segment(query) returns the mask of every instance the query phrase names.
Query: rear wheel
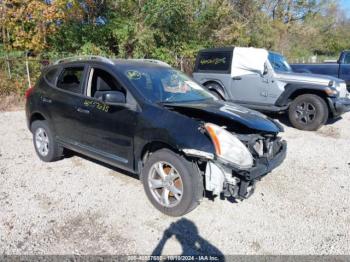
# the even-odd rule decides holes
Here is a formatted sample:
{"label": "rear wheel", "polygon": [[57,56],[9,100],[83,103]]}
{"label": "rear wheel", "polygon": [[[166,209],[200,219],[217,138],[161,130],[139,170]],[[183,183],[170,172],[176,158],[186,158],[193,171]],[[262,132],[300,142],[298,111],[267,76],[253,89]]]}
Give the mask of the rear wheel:
{"label": "rear wheel", "polygon": [[314,131],[318,129],[325,124],[328,118],[328,114],[329,114],[327,105],[325,101],[320,97],[316,95],[310,94],[304,94],[306,95],[301,95],[296,98],[292,103],[289,108],[289,119],[292,125],[297,128],[301,130]]}
{"label": "rear wheel", "polygon": [[160,211],[170,216],[181,216],[193,210],[198,204],[203,195],[203,183],[202,178],[196,165],[168,149],[162,149],[155,152],[148,158],[142,171],[141,179],[147,196],[151,203]]}
{"label": "rear wheel", "polygon": [[36,152],[40,159],[45,162],[51,162],[59,160],[63,154],[63,147],[57,144],[57,143],[54,139],[53,133],[51,131],[46,121],[42,120],[40,121],[34,121],[31,126],[31,130],[33,135],[33,141]]}

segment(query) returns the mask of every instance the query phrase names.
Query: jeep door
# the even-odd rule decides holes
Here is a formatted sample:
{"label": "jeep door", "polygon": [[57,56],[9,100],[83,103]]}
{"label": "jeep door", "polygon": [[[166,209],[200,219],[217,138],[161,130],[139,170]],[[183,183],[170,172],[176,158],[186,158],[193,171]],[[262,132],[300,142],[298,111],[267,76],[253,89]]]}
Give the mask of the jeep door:
{"label": "jeep door", "polygon": [[[95,157],[101,157],[106,161],[113,165],[122,167],[129,170],[133,170],[133,140],[138,114],[136,107],[131,106],[129,102],[130,94],[120,84],[112,72],[102,66],[94,66],[89,69],[89,76],[85,95],[84,110],[89,111],[89,120],[84,124],[85,130],[83,136],[85,148],[93,152]],[[105,103],[103,100],[103,95],[111,91],[118,91],[124,93],[126,100],[124,103]]]}
{"label": "jeep door", "polygon": [[78,111],[80,103],[81,105],[84,99],[83,94],[84,81],[87,68],[84,65],[78,64],[68,65],[62,68],[58,75],[57,81],[52,88],[41,98],[44,104],[45,103],[51,117],[51,121],[58,140],[72,144],[81,142],[81,132],[79,124],[81,121],[81,115]]}
{"label": "jeep door", "polygon": [[262,75],[254,72],[250,74],[244,75],[232,78],[231,84],[231,88],[229,90],[233,101],[240,104],[259,105],[268,104],[267,98],[268,96],[268,91],[270,83],[270,77],[267,73]]}

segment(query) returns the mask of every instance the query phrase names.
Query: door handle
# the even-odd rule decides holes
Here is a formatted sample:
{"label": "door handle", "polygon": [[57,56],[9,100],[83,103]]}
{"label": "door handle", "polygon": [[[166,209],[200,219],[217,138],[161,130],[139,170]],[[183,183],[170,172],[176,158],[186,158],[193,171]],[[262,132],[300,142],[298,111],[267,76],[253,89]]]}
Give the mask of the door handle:
{"label": "door handle", "polygon": [[44,97],[41,97],[41,100],[46,103],[52,103],[52,100]]}
{"label": "door handle", "polygon": [[232,80],[242,80],[242,78],[238,76],[236,77],[232,77]]}
{"label": "door handle", "polygon": [[81,107],[77,108],[77,111],[81,113],[88,114],[90,113],[90,111],[86,109],[80,108]]}

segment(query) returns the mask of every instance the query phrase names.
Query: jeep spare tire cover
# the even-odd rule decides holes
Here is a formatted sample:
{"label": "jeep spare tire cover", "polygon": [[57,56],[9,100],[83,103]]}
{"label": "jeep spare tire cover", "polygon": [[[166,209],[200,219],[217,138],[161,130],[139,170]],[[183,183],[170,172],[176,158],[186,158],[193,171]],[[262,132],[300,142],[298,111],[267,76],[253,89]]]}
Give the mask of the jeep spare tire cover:
{"label": "jeep spare tire cover", "polygon": [[233,51],[233,55],[231,71],[231,76],[234,77],[246,75],[251,74],[257,74],[257,73],[262,75],[264,71],[265,64],[268,58],[268,51],[264,49],[258,48],[235,47]]}

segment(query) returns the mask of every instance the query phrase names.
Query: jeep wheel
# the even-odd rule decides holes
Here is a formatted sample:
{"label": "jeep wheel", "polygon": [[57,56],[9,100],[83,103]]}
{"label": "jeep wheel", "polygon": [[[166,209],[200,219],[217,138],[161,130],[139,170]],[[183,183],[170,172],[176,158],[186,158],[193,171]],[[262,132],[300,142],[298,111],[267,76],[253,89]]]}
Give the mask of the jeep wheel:
{"label": "jeep wheel", "polygon": [[296,98],[292,103],[289,108],[289,119],[292,125],[297,128],[301,130],[314,131],[318,129],[323,125],[324,125],[328,118],[328,109],[327,105],[324,100],[320,97],[316,95],[310,94],[304,94],[306,95],[301,95]]}
{"label": "jeep wheel", "polygon": [[182,157],[167,149],[162,149],[155,152],[147,159],[142,171],[141,178],[146,195],[153,205],[160,211],[169,216],[181,216],[193,210],[198,204],[203,195],[203,183],[202,178],[196,165]]}
{"label": "jeep wheel", "polygon": [[31,129],[33,136],[33,140],[35,149],[37,154],[42,161],[47,162],[52,162],[58,160],[62,157],[63,151],[63,150],[62,146],[58,145],[56,141],[54,140],[52,132],[51,132],[46,121],[36,121],[31,124]]}
{"label": "jeep wheel", "polygon": [[220,100],[224,100],[223,96],[221,95],[219,91],[216,90],[221,90],[222,88],[219,84],[215,83],[208,83],[204,85],[210,93],[216,97],[216,98]]}

